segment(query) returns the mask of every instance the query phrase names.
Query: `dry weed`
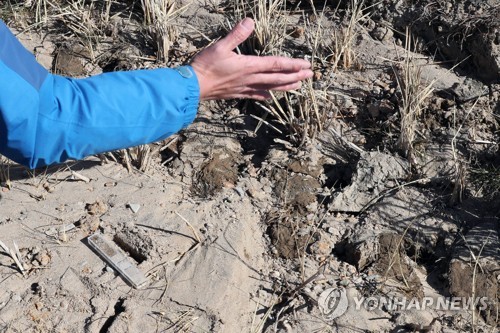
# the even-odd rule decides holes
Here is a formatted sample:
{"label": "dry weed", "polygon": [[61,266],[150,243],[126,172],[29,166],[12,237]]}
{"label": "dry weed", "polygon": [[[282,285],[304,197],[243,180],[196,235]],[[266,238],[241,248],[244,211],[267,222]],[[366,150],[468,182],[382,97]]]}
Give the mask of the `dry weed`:
{"label": "dry weed", "polygon": [[48,19],[48,1],[46,0],[35,0],[33,4],[33,0],[30,0],[25,3],[25,6],[34,9],[35,17],[35,22],[38,23],[47,23]]}
{"label": "dry weed", "polygon": [[22,275],[26,277],[26,269],[23,263],[22,257],[19,250],[17,245],[16,242],[13,242],[14,250],[13,249],[6,246],[6,244],[1,241],[0,242],[0,247],[7,255],[11,257],[11,258],[14,262]]}
{"label": "dry weed", "polygon": [[399,108],[399,113],[401,118],[400,125],[400,134],[396,145],[403,155],[409,158],[410,163],[414,164],[414,144],[418,123],[427,99],[432,93],[435,80],[425,85],[422,78],[422,66],[417,64],[415,57],[410,50],[412,40],[408,30],[406,36],[405,54],[400,69],[395,71],[397,83],[401,91],[401,104]]}
{"label": "dry weed", "polygon": [[235,5],[234,13],[232,13],[233,17],[229,18],[232,24],[236,23],[245,17],[253,17],[255,22],[255,36],[249,39],[245,44],[247,48],[247,53],[261,55],[278,54],[284,43],[286,34],[287,18],[285,14],[286,8],[286,3],[282,0],[254,0],[252,1],[238,0]]}
{"label": "dry weed", "polygon": [[[365,7],[364,0],[351,0],[345,16],[349,18],[347,21],[342,22],[338,28],[333,28],[325,26],[325,7],[319,13],[314,7],[314,3],[311,2],[314,12],[313,16],[308,18],[304,18],[307,43],[312,50],[312,61],[319,60],[324,66],[328,66],[335,70],[340,67],[345,69],[350,68],[357,64],[354,48],[359,29],[360,22],[368,18],[369,14],[367,9],[371,7]],[[335,14],[339,11],[336,7],[333,13]]]}
{"label": "dry weed", "polygon": [[[288,134],[289,140],[298,147],[302,146],[308,138],[314,138],[325,126],[327,119],[325,108],[320,106],[319,100],[327,101],[327,91],[317,91],[313,88],[311,80],[307,80],[301,92],[287,92],[283,94],[283,97],[280,101],[272,92],[272,101],[261,103],[257,103],[261,108],[275,119],[268,121],[263,118],[252,116],[263,122],[281,134]],[[286,129],[286,133],[284,133],[280,128]]]}
{"label": "dry weed", "polygon": [[[464,124],[463,122],[456,130],[454,136],[451,141],[451,146],[453,154],[453,158],[455,166],[455,171],[454,188],[450,199],[449,204],[451,207],[457,203],[461,203],[464,190],[465,190],[466,180],[467,171],[466,162],[459,159],[457,152],[456,145],[457,138]],[[480,99],[477,99],[465,115],[464,122],[466,121]],[[455,124],[456,118],[456,109],[453,114],[453,119]]]}
{"label": "dry weed", "polygon": [[173,23],[175,18],[180,14],[188,7],[190,3],[180,8],[176,9],[176,4],[175,0],[141,0],[144,17],[144,22],[148,28],[148,33],[156,45],[157,53],[157,60],[162,63],[166,64],[169,59],[170,50],[174,40],[178,39],[179,33],[177,28]]}
{"label": "dry weed", "polygon": [[95,61],[96,57],[96,52],[95,50],[101,39],[104,34],[101,30],[100,19],[95,19],[94,15],[95,11],[94,3],[93,1],[88,4],[83,0],[73,0],[64,8],[56,6],[56,13],[54,17],[58,19],[72,34],[79,38],[82,43],[86,47],[89,52],[91,61]]}
{"label": "dry weed", "polygon": [[9,160],[1,155],[0,156],[0,186],[5,186],[9,189],[11,189],[12,185],[10,177],[10,168],[11,164],[10,160]]}
{"label": "dry weed", "polygon": [[340,65],[344,68],[349,68],[355,64],[356,60],[356,56],[354,50],[354,45],[357,35],[357,29],[359,22],[367,18],[369,15],[365,10],[363,0],[351,0],[348,14],[349,20],[345,26],[338,31],[334,29],[333,44],[331,50],[333,55],[331,59],[332,67],[336,70]]}

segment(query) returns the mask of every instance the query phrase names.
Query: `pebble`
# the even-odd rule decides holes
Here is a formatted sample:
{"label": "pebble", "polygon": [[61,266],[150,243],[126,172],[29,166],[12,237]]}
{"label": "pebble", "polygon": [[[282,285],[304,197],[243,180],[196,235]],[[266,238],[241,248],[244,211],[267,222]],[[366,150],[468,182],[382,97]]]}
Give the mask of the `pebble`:
{"label": "pebble", "polygon": [[45,266],[49,264],[50,260],[50,256],[46,253],[42,253],[39,257],[38,260],[42,266]]}
{"label": "pebble", "polygon": [[140,204],[129,203],[128,206],[131,209],[134,214],[138,212],[139,211],[141,207]]}
{"label": "pebble", "polygon": [[244,190],[240,187],[235,187],[234,189],[238,194],[240,197],[244,197],[245,193]]}
{"label": "pebble", "polygon": [[330,246],[329,242],[322,240],[320,240],[311,245],[310,248],[311,252],[315,254],[321,255],[325,255],[325,256],[330,254],[332,250],[331,246]]}
{"label": "pebble", "polygon": [[22,299],[20,295],[16,294],[13,294],[11,298],[14,302],[21,302]]}
{"label": "pebble", "polygon": [[275,271],[277,270],[273,271],[270,273],[270,275],[271,277],[277,279],[281,276],[280,275],[279,271]]}
{"label": "pebble", "polygon": [[345,287],[349,285],[350,281],[347,279],[343,279],[345,280],[341,280],[339,284],[340,284],[340,285]]}
{"label": "pebble", "polygon": [[115,272],[115,270],[110,266],[106,266],[105,270],[106,272],[114,274]]}

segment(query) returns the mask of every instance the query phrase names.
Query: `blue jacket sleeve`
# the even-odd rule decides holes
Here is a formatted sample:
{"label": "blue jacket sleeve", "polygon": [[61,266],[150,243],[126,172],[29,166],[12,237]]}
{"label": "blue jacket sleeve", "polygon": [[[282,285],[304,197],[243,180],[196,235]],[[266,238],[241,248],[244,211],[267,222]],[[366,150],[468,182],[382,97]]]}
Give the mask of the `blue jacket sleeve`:
{"label": "blue jacket sleeve", "polygon": [[80,159],[89,155],[161,140],[185,127],[193,121],[196,115],[199,99],[199,87],[197,79],[192,68],[188,66],[181,69],[162,69],[107,73],[84,79],[72,79],[50,74],[36,62],[35,58],[21,45],[4,24],[0,20],[0,153],[17,162],[33,168],[63,161],[67,159]]}

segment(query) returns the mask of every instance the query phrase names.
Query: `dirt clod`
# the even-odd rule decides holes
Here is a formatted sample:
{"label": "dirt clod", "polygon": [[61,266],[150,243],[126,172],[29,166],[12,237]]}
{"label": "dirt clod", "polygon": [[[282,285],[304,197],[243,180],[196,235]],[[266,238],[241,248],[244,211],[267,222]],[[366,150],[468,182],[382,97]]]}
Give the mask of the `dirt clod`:
{"label": "dirt clod", "polygon": [[103,202],[104,201],[98,200],[93,203],[89,203],[85,205],[87,206],[85,207],[89,215],[102,215],[106,213],[108,209],[108,205]]}
{"label": "dirt clod", "polygon": [[217,153],[214,157],[201,166],[200,170],[193,181],[193,188],[198,195],[205,198],[212,196],[225,187],[234,187],[237,181],[238,177],[237,163],[231,155],[227,156],[223,156]]}

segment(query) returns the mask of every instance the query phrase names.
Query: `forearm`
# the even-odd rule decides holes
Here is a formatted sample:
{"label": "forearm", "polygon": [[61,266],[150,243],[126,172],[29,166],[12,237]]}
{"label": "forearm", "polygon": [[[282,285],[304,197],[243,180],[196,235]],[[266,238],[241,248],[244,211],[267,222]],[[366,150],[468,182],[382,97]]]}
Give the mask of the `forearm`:
{"label": "forearm", "polygon": [[[141,71],[108,73],[84,79],[71,79],[53,75],[48,75],[37,93],[30,88],[19,97],[17,103],[7,103],[16,100],[17,91],[1,90],[0,95],[0,105],[4,122],[0,126],[0,135],[5,135],[3,148],[1,153],[32,168],[59,162],[69,159],[79,159],[92,154],[124,148],[160,140],[178,131],[193,121],[198,106],[199,90],[196,76],[189,78],[182,77],[177,71],[170,69],[142,70]],[[22,81],[17,85],[22,87]]]}
{"label": "forearm", "polygon": [[53,146],[49,147],[45,144],[35,144],[34,156],[39,160],[33,164],[48,164],[64,160],[68,158],[79,159],[92,154],[124,148],[157,141],[165,138],[185,127],[193,121],[198,107],[199,89],[196,77],[184,78],[177,71],[170,69],[158,69],[127,72],[108,73],[85,79],[70,79],[52,75],[40,91],[41,97],[36,142],[41,143],[50,142]]}

